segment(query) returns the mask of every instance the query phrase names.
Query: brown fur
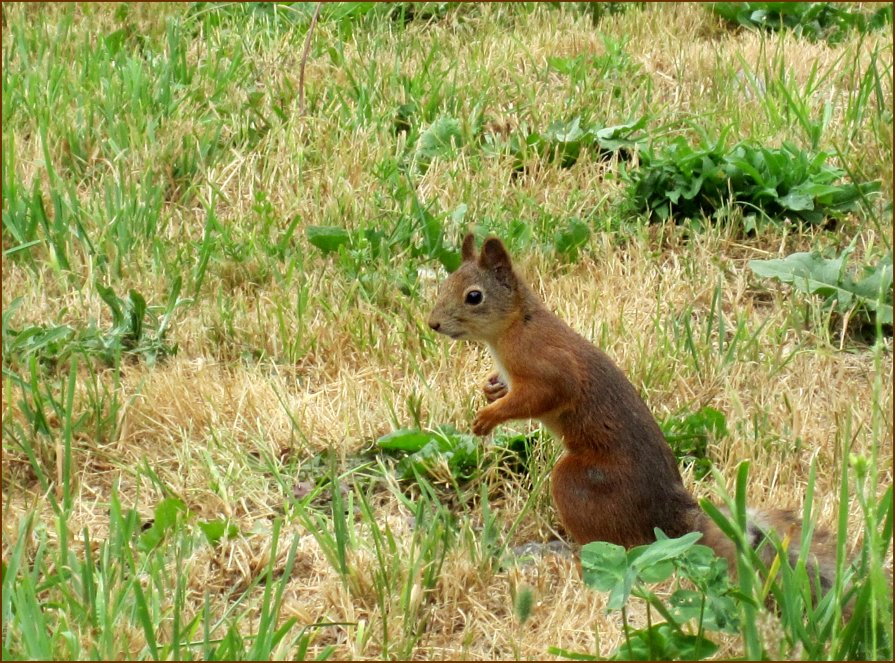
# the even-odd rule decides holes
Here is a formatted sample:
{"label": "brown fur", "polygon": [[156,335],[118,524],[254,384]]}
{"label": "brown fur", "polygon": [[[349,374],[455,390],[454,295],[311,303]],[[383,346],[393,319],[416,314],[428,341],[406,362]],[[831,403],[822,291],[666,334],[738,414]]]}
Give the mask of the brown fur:
{"label": "brown fur", "polygon": [[[478,256],[471,233],[462,241],[463,265],[445,281],[428,323],[434,330],[454,338],[487,343],[500,369],[487,380],[483,388],[490,403],[478,412],[472,426],[474,434],[486,435],[503,422],[514,419],[537,418],[565,445],[566,452],[552,471],[552,496],[564,527],[576,542],[607,541],[629,547],[652,542],[656,526],[673,538],[695,530],[704,534],[703,542],[727,559],[732,572],[736,572],[735,546],[705,514],[684,487],[673,453],[644,401],[614,362],[605,354],[551,313],[516,275],[504,246],[497,238],[487,238]],[[792,538],[791,557],[798,551],[801,524],[787,512],[754,513],[748,529],[751,544],[761,543],[770,527]],[[832,568],[825,554],[811,566]],[[471,291],[482,293],[480,302],[467,300]],[[819,573],[823,584],[829,587],[829,573]]]}

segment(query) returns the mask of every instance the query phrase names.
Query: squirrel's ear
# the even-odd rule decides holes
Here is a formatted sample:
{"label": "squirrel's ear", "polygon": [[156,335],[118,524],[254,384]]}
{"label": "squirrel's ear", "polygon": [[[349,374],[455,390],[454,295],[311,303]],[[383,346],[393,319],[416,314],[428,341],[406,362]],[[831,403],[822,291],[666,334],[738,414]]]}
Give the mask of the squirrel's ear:
{"label": "squirrel's ear", "polygon": [[502,242],[496,238],[492,237],[485,240],[479,258],[479,264],[482,268],[491,270],[506,275],[508,281],[512,274],[512,270],[511,259]]}
{"label": "squirrel's ear", "polygon": [[469,233],[463,238],[461,253],[463,262],[467,262],[474,261],[476,257],[475,246],[475,239],[473,233]]}

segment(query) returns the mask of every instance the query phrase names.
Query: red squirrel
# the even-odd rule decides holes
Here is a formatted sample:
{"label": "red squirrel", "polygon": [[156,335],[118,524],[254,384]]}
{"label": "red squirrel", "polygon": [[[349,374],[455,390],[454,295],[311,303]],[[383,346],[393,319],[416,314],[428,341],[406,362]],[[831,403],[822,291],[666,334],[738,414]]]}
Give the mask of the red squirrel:
{"label": "red squirrel", "polygon": [[[538,419],[565,446],[565,452],[551,472],[552,498],[565,529],[579,545],[601,540],[630,547],[655,541],[654,527],[672,538],[696,530],[703,534],[702,542],[727,560],[733,573],[736,569],[736,546],[702,510],[685,488],[671,448],[642,398],[613,360],[548,310],[516,273],[503,243],[495,237],[486,239],[478,255],[472,233],[462,240],[462,265],[445,280],[427,324],[435,331],[451,338],[485,342],[499,368],[482,386],[489,405],[478,411],[471,428],[476,435],[487,436],[497,425],[512,419]],[[756,548],[771,528],[798,541],[801,523],[789,512],[749,510],[748,538]],[[817,533],[812,566],[826,590],[832,586],[830,549],[822,544],[826,534]],[[770,563],[775,553],[772,546],[764,546],[766,563]],[[797,556],[799,545],[790,546],[790,557]]]}

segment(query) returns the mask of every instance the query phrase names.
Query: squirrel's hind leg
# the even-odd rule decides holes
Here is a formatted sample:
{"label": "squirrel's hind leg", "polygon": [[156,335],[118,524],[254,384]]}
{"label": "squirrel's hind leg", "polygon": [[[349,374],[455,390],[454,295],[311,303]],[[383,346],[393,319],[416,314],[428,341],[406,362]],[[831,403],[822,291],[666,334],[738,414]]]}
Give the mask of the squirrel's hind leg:
{"label": "squirrel's hind leg", "polygon": [[553,500],[565,529],[577,543],[582,545],[594,541],[606,541],[627,547],[648,543],[654,539],[653,531],[638,513],[625,489],[625,483],[617,480],[606,471],[586,452],[565,454],[554,467],[551,474]]}

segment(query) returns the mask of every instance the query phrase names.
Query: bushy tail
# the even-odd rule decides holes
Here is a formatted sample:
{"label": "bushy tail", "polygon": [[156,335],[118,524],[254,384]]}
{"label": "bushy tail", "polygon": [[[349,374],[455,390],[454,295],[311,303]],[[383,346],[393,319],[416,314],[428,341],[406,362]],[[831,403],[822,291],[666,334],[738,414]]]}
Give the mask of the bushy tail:
{"label": "bushy tail", "polygon": [[[790,565],[795,566],[799,560],[801,550],[802,520],[791,510],[767,510],[747,509],[746,540],[756,552],[764,565],[770,569],[778,551],[768,537],[772,531],[780,542],[788,539],[787,555]],[[830,534],[822,530],[814,530],[808,559],[806,565],[811,579],[812,591],[819,586],[821,595],[832,589],[835,580],[836,564],[835,545]],[[701,510],[694,529],[703,533],[702,543],[712,548],[717,555],[727,559],[731,577],[735,577],[737,572],[737,551],[735,543]],[[721,508],[722,513],[730,517],[729,510]]]}

